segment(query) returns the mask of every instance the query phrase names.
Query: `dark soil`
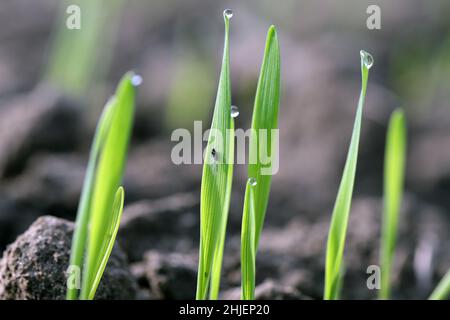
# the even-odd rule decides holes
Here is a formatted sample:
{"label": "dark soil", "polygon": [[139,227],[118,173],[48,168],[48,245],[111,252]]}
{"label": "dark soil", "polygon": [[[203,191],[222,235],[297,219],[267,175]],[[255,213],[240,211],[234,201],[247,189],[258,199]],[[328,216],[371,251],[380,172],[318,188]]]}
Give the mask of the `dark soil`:
{"label": "dark soil", "polygon": [[[18,300],[29,299],[58,300],[65,299],[67,288],[67,279],[66,272],[69,265],[70,251],[74,224],[65,220],[45,215],[32,224],[28,230],[6,249],[0,262],[0,299],[13,299]],[[116,246],[113,250],[96,294],[96,299],[134,299],[137,294],[137,285],[128,268],[125,254]]]}

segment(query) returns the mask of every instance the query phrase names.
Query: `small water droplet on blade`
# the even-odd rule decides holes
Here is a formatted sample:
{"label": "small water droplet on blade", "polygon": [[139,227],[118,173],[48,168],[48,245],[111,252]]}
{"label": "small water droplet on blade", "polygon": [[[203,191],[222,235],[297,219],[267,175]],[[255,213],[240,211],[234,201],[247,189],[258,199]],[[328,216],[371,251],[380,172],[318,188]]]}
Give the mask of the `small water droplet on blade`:
{"label": "small water droplet on blade", "polygon": [[360,55],[364,64],[367,69],[370,69],[372,66],[374,62],[373,56],[369,53],[363,50],[361,50],[360,53]]}
{"label": "small water droplet on blade", "polygon": [[250,178],[249,177],[248,182],[251,186],[256,186],[257,184],[257,180],[254,178]]}
{"label": "small water droplet on blade", "polygon": [[233,105],[231,107],[231,117],[234,118],[238,117],[239,115],[239,110],[237,106]]}
{"label": "small water droplet on blade", "polygon": [[136,74],[134,75],[133,75],[131,80],[132,84],[132,85],[136,87],[141,85],[143,81],[142,76],[141,76],[137,74]]}
{"label": "small water droplet on blade", "polygon": [[228,19],[231,19],[233,16],[233,11],[230,9],[225,9],[223,13],[224,17]]}

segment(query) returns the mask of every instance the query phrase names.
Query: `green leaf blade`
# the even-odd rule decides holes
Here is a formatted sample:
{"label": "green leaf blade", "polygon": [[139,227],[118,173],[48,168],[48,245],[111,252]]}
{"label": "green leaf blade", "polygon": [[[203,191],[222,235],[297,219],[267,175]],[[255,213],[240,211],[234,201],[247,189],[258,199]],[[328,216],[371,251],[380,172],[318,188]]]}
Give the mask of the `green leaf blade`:
{"label": "green leaf blade", "polygon": [[102,258],[99,265],[96,268],[96,273],[94,277],[93,283],[90,289],[88,300],[94,299],[95,294],[108,261],[113,248],[116,237],[120,224],[124,203],[124,191],[123,187],[119,187],[116,193],[113,205],[112,212],[112,216],[108,230],[107,236],[104,242],[105,245],[101,252],[102,252]]}
{"label": "green leaf blade", "polygon": [[222,65],[214,112],[211,129],[205,153],[201,189],[200,218],[200,237],[199,262],[196,298],[202,300],[208,297],[208,289],[211,285],[210,298],[217,298],[219,286],[223,247],[231,193],[234,153],[234,122],[231,116],[231,92],[229,62],[229,18],[224,12],[225,31],[224,47]]}
{"label": "green leaf blade", "polygon": [[122,179],[131,132],[134,113],[134,103],[135,89],[132,82],[133,74],[128,72],[122,79],[117,89],[116,94],[112,99],[113,104],[111,114],[110,127],[106,135],[98,161],[95,173],[95,178],[90,207],[91,215],[89,220],[90,224],[90,229],[88,236],[85,266],[85,270],[83,270],[83,278],[81,294],[81,299],[87,299],[90,295],[91,291],[97,271],[105,254],[105,242],[107,239],[108,227],[112,218],[114,200]]}
{"label": "green leaf blade", "polygon": [[255,241],[256,234],[255,227],[255,205],[254,192],[255,186],[252,178],[249,178],[247,182],[245,194],[242,223],[241,236],[241,265],[242,289],[241,296],[242,300],[254,300],[255,282],[255,266],[256,262]]}
{"label": "green leaf blade", "polygon": [[[252,134],[250,138],[250,143],[248,173],[248,177],[256,179],[257,183],[254,193],[255,201],[255,249],[257,249],[261,233],[263,228],[270,191],[272,175],[278,169],[274,161],[278,151],[276,144],[278,141],[278,132],[273,130],[278,129],[278,117],[280,98],[280,54],[277,33],[275,27],[271,25],[267,34],[265,50],[256,92],[253,112],[252,125]],[[267,132],[266,141],[259,135]]]}
{"label": "green leaf blade", "polygon": [[380,256],[381,274],[381,287],[379,293],[380,299],[388,299],[390,295],[390,286],[391,272],[397,235],[398,223],[398,218],[401,205],[403,190],[405,165],[406,151],[406,123],[404,114],[402,110],[398,109],[393,112],[390,119],[386,139],[385,161],[384,174],[384,207],[382,227],[381,248]]}
{"label": "green leaf blade", "polygon": [[[78,267],[80,271],[83,266],[83,261],[89,222],[91,206],[92,191],[94,187],[95,179],[95,172],[100,154],[104,144],[106,135],[110,127],[113,104],[111,99],[106,105],[98,123],[93,143],[91,147],[90,155],[79,203],[75,227],[72,243],[70,261],[70,265]],[[74,300],[78,298],[78,289],[72,288],[67,291],[66,299],[70,300]]]}
{"label": "green leaf blade", "polygon": [[363,111],[369,73],[369,70],[373,63],[373,57],[365,51],[361,51],[361,65],[362,85],[361,92],[356,113],[351,140],[343,173],[333,211],[328,237],[326,258],[324,300],[337,299],[339,292],[339,288],[342,284],[341,273],[342,260],[344,251],[348,221],[352,198],[356,170],[360,136]]}
{"label": "green leaf blade", "polygon": [[267,34],[264,54],[261,66],[254,104],[250,141],[248,173],[248,178],[244,202],[241,237],[241,299],[246,300],[254,300],[256,269],[256,254],[265,218],[270,191],[272,175],[278,171],[278,117],[280,98],[280,54],[277,33],[274,26],[270,26]]}

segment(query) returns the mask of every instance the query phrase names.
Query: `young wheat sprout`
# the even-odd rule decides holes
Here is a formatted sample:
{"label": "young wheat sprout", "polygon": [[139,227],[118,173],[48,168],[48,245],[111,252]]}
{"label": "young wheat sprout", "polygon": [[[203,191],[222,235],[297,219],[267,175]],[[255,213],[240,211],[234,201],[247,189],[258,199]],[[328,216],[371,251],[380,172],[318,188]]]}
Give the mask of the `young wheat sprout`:
{"label": "young wheat sprout", "polygon": [[[280,56],[278,39],[275,27],[271,26],[268,31],[265,50],[255,97],[252,124],[252,132],[257,133],[250,136],[250,159],[257,159],[256,163],[248,165],[248,180],[245,195],[242,224],[241,247],[242,299],[249,300],[254,299],[255,275],[255,261],[260,237],[263,227],[270,190],[272,174],[263,174],[267,172],[273,173],[273,159],[279,155],[275,154],[278,149],[272,142],[272,135],[278,127],[278,117],[280,94]],[[272,159],[267,166],[261,158],[262,150],[267,150]],[[265,141],[259,137],[258,131],[265,130],[269,136]]]}
{"label": "young wheat sprout", "polygon": [[379,299],[388,299],[390,295],[390,288],[391,272],[397,235],[398,216],[400,210],[403,191],[406,147],[406,130],[405,117],[402,110],[398,109],[392,113],[387,132],[385,156],[384,169],[384,211],[383,216],[380,259],[381,273],[381,287],[379,293]]}
{"label": "young wheat sprout", "polygon": [[68,287],[67,294],[67,299],[71,300],[78,299],[93,299],[114,244],[119,225],[123,207],[124,191],[120,184],[124,169],[134,113],[135,86],[132,82],[136,75],[130,72],[123,77],[114,95],[107,104],[99,121],[91,149],[90,156],[79,204],[72,244],[70,262],[70,271],[75,267],[82,271],[81,288]]}
{"label": "young wheat sprout", "polygon": [[369,70],[372,66],[374,61],[370,54],[362,50],[360,53],[361,59],[361,66],[362,86],[355,119],[351,140],[343,173],[334,207],[328,236],[325,271],[325,281],[324,300],[338,299],[343,282],[342,278],[343,266],[342,260],[344,251],[346,234],[352,198],[356,169],[362,118],[368,79],[369,74]]}
{"label": "young wheat sprout", "polygon": [[202,300],[208,298],[208,289],[210,299],[218,299],[221,269],[231,191],[234,153],[234,121],[231,108],[231,93],[229,63],[229,27],[232,11],[228,9],[223,12],[225,27],[225,35],[222,65],[214,112],[210,133],[216,132],[220,134],[223,139],[215,139],[213,133],[209,136],[205,154],[206,158],[204,162],[201,189],[200,214],[200,237],[199,260],[196,298]]}

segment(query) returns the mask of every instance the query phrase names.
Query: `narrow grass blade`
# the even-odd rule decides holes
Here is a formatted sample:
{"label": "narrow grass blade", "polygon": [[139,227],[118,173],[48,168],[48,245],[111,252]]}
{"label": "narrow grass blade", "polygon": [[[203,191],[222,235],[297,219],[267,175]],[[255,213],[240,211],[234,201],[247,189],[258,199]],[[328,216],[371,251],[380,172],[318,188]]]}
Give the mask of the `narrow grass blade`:
{"label": "narrow grass blade", "polygon": [[337,284],[336,283],[335,300],[339,300],[341,297],[343,284],[346,270],[344,260],[341,265],[340,271]]}
{"label": "narrow grass blade", "polygon": [[255,207],[254,190],[256,187],[256,180],[249,178],[246,186],[241,233],[241,263],[242,289],[241,296],[242,300],[254,300],[255,280],[255,261],[256,257],[255,246]]}
{"label": "narrow grass blade", "polygon": [[406,143],[406,128],[405,117],[403,111],[399,109],[394,111],[391,117],[388,128],[386,142],[384,170],[384,211],[383,216],[380,260],[381,270],[381,287],[379,293],[379,299],[388,299],[390,295],[390,283],[392,266],[397,235],[398,218],[402,200],[405,165]]}
{"label": "narrow grass blade", "polygon": [[87,239],[87,249],[83,274],[81,295],[80,299],[88,299],[91,293],[94,280],[105,254],[106,243],[108,242],[108,233],[111,219],[114,219],[113,212],[114,200],[122,178],[131,131],[134,112],[134,103],[135,89],[133,85],[133,73],[127,73],[121,81],[117,89],[115,97],[112,98],[112,112],[111,110],[109,129],[105,136],[101,151],[95,171],[95,181],[92,190],[89,208],[90,212],[89,223],[90,227]]}
{"label": "narrow grass blade", "polygon": [[[78,267],[80,271],[83,266],[83,260],[90,214],[92,193],[95,179],[95,173],[100,153],[104,145],[106,135],[110,127],[111,115],[113,106],[112,99],[106,105],[98,124],[91,149],[87,170],[83,185],[82,192],[80,198],[71,250],[70,265]],[[69,300],[74,300],[78,298],[78,289],[73,288],[68,289],[66,298]]]}
{"label": "narrow grass blade", "polygon": [[248,173],[249,177],[245,195],[241,236],[242,299],[249,300],[254,300],[256,254],[260,237],[263,227],[269,196],[272,176],[278,169],[278,149],[276,144],[278,140],[278,118],[280,91],[280,60],[279,45],[275,27],[271,26],[268,31],[265,50],[256,92],[251,129]]}
{"label": "narrow grass blade", "polygon": [[444,300],[449,298],[450,296],[450,270],[448,270],[446,274],[432,293],[430,297],[428,298],[431,300]]}
{"label": "narrow grass blade", "polygon": [[88,299],[92,300],[94,297],[107,263],[114,245],[114,244],[119,227],[122,214],[123,210],[124,200],[124,191],[123,187],[119,187],[116,193],[110,223],[104,244],[106,246],[100,251],[104,253],[100,265],[97,269],[93,284],[90,289],[90,291]]}
{"label": "narrow grass blade", "polygon": [[[219,243],[214,255],[213,262],[211,279],[210,290],[210,300],[217,300],[219,295],[220,283],[221,272],[223,256],[226,233],[226,231],[231,191],[233,169],[231,164],[231,168],[229,172],[229,179],[227,182],[227,188],[229,188],[228,192],[224,200],[225,201],[223,210],[220,234]],[[232,120],[230,130],[229,129],[228,141],[230,141],[231,158],[228,159],[228,163],[232,163],[234,155],[234,120]]]}
{"label": "narrow grass blade", "polygon": [[361,63],[362,87],[357,109],[350,145],[339,189],[334,207],[328,236],[325,272],[325,281],[324,300],[336,299],[338,295],[338,289],[340,281],[340,274],[345,243],[346,234],[355,178],[356,169],[362,118],[368,79],[369,74],[369,70],[373,63],[373,57],[365,51],[361,51]]}
{"label": "narrow grass blade", "polygon": [[252,122],[252,134],[250,138],[248,177],[253,178],[257,181],[254,193],[255,201],[255,251],[257,251],[260,235],[262,231],[269,197],[272,176],[278,169],[278,149],[276,145],[278,138],[278,132],[273,130],[278,129],[278,118],[280,95],[280,56],[278,39],[275,27],[271,26],[268,31],[264,55],[262,64],[255,98]]}
{"label": "narrow grass blade", "polygon": [[211,129],[205,153],[201,190],[200,219],[200,237],[199,262],[196,299],[206,299],[208,295],[208,289],[211,285],[211,298],[215,299],[218,294],[223,248],[231,191],[234,154],[234,122],[231,116],[231,93],[229,63],[229,24],[231,16],[229,10],[224,10],[225,34],[223,58],[221,72],[215,106]]}

